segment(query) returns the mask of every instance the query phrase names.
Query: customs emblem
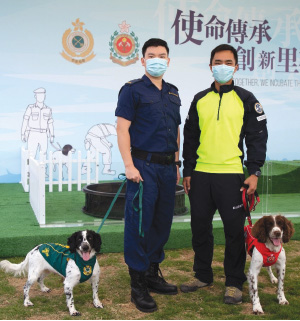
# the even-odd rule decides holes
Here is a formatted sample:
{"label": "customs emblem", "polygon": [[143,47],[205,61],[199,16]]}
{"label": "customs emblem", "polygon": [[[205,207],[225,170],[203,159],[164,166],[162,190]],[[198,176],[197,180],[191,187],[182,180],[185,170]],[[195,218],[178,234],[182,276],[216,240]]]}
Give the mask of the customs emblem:
{"label": "customs emblem", "polygon": [[133,31],[129,33],[129,27],[131,27],[128,23],[127,25],[125,20],[121,23],[123,24],[119,24],[120,32],[116,31],[112,34],[110,40],[109,44],[110,48],[110,58],[113,62],[121,65],[122,66],[127,66],[136,62],[139,58],[138,54],[140,45],[138,41],[138,38]]}
{"label": "customs emblem", "polygon": [[81,64],[89,61],[95,57],[95,55],[92,51],[94,46],[94,40],[92,34],[87,29],[83,30],[83,25],[86,23],[80,22],[79,17],[75,22],[71,22],[74,27],[73,32],[70,28],[64,32],[62,39],[62,44],[64,49],[61,53],[62,57],[71,62],[77,64]]}
{"label": "customs emblem", "polygon": [[83,269],[83,274],[86,275],[86,276],[91,274],[92,272],[92,267],[90,266],[85,266]]}

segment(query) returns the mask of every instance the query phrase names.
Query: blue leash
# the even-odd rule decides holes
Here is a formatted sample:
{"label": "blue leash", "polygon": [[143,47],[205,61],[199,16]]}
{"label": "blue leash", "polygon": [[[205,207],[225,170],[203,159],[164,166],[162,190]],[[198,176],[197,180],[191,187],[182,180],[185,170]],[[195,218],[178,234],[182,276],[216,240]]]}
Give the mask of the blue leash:
{"label": "blue leash", "polygon": [[[139,188],[134,197],[132,201],[132,207],[133,207],[135,211],[139,211],[139,235],[140,237],[144,237],[144,233],[142,230],[142,201],[143,189],[143,185],[141,181],[140,180],[139,187]],[[110,213],[112,208],[116,201],[123,187],[127,180],[128,179],[124,178],[122,183],[117,192],[113,200],[104,217],[97,231],[98,234],[104,224],[105,221]],[[134,205],[134,201],[138,195],[139,199],[139,205],[137,209]],[[124,172],[123,174],[119,174],[118,178],[121,179],[120,176],[125,176]]]}

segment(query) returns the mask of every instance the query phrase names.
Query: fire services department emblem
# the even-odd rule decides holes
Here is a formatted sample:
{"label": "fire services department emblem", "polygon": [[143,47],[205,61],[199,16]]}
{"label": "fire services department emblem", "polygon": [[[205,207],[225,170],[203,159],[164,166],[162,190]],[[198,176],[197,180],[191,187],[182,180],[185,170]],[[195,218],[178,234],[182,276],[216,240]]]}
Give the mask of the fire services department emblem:
{"label": "fire services department emblem", "polygon": [[273,264],[275,262],[276,258],[272,253],[271,255],[267,257],[267,263],[271,264],[272,263]]}
{"label": "fire services department emblem", "polygon": [[73,32],[70,28],[64,32],[62,39],[62,44],[64,49],[61,53],[62,57],[71,62],[77,64],[81,64],[89,61],[95,57],[95,55],[92,51],[94,46],[94,40],[92,34],[87,29],[83,30],[84,23],[80,21],[78,17],[75,22],[71,22],[74,27]]}
{"label": "fire services department emblem", "polygon": [[138,41],[138,38],[133,31],[129,33],[129,27],[131,26],[124,21],[120,25],[119,23],[120,32],[116,31],[112,34],[110,40],[109,44],[110,48],[110,58],[113,62],[121,65],[122,66],[127,66],[136,62],[139,58],[138,54],[140,45]]}

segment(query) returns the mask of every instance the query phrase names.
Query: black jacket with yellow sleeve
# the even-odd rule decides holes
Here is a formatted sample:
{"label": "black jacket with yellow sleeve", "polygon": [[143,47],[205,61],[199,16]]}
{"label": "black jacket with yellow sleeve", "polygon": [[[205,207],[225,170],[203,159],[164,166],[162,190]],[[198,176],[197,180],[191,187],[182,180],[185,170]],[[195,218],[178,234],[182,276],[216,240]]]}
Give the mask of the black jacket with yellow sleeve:
{"label": "black jacket with yellow sleeve", "polygon": [[248,170],[249,175],[253,174],[263,166],[266,156],[266,147],[268,135],[266,124],[266,116],[261,105],[252,93],[240,87],[235,86],[233,81],[230,85],[226,85],[220,86],[220,92],[217,91],[214,83],[207,89],[196,94],[191,104],[184,128],[183,159],[184,168],[183,173],[184,177],[191,176],[193,170],[211,173],[243,173],[244,148],[243,150],[244,140],[247,150],[247,161],[244,162]]}

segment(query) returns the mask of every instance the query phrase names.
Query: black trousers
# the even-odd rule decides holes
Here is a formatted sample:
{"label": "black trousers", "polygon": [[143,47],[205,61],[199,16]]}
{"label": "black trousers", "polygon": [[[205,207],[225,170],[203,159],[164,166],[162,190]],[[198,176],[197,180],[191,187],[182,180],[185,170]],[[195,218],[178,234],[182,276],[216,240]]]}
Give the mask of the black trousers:
{"label": "black trousers", "polygon": [[212,221],[217,208],[223,222],[226,242],[225,246],[224,269],[226,280],[225,286],[233,286],[242,289],[242,285],[247,280],[244,272],[246,257],[244,231],[244,226],[246,215],[242,202],[242,193],[239,191],[245,179],[244,174],[221,174],[207,173],[194,171],[191,178],[191,188],[189,194],[191,209],[191,218],[192,240],[193,249],[195,253],[193,270],[194,268],[195,276],[201,281],[207,283],[213,282],[213,273],[211,265],[212,263],[214,242]]}

